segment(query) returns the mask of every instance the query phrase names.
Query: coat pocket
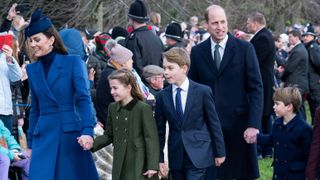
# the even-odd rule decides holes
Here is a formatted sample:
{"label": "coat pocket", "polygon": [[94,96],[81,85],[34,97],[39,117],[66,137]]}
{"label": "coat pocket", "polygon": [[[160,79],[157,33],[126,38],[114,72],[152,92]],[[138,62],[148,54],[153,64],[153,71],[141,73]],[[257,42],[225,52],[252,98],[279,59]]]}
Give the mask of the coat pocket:
{"label": "coat pocket", "polygon": [[199,133],[195,133],[197,134],[194,134],[195,139],[197,140],[211,142],[211,137],[207,134]]}
{"label": "coat pocket", "polygon": [[81,124],[79,123],[70,123],[66,124],[63,124],[62,127],[63,132],[79,131],[81,130]]}

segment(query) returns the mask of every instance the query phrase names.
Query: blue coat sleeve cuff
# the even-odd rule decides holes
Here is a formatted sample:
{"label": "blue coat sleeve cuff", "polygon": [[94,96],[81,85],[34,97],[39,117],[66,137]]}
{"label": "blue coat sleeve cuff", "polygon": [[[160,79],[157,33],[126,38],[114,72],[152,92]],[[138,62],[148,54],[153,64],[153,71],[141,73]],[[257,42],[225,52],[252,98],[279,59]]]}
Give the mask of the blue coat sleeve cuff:
{"label": "blue coat sleeve cuff", "polygon": [[93,128],[87,127],[82,129],[82,133],[80,134],[84,135],[88,135],[93,137],[94,133]]}

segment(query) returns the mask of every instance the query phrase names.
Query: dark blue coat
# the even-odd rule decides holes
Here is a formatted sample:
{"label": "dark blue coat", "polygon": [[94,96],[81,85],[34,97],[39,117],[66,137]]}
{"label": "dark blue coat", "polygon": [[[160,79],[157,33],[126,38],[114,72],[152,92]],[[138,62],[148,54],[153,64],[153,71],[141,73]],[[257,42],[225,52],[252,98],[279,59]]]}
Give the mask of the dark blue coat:
{"label": "dark blue coat", "polygon": [[216,108],[222,127],[226,149],[226,160],[219,169],[219,175],[221,179],[255,179],[259,177],[258,162],[256,152],[256,145],[246,143],[243,137],[244,131],[249,127],[254,127],[259,129],[262,116],[263,106],[263,87],[259,68],[259,64],[253,47],[250,43],[237,39],[229,34],[229,36],[219,70],[217,69],[212,57],[210,38],[196,46],[192,48],[191,55],[191,65],[189,73],[190,79],[203,84],[210,86],[213,92]]}
{"label": "dark blue coat", "polygon": [[274,170],[273,179],[305,180],[305,168],[307,163],[308,155],[312,137],[312,129],[298,114],[286,125],[283,124],[283,118],[280,118],[274,121],[273,130],[271,135],[266,135],[258,134],[258,143],[273,145],[274,149],[274,163],[273,161]]}
{"label": "dark blue coat", "polygon": [[[28,137],[28,148],[32,150],[29,179],[36,180],[90,180],[98,179],[98,175],[90,151],[84,151],[77,141],[77,137],[84,135],[88,135],[93,136],[94,121],[90,107],[91,101],[88,90],[87,82],[88,80],[87,73],[84,62],[77,56],[64,55],[56,54],[49,71],[46,79],[44,73],[42,63],[38,61],[27,66],[27,71],[31,97],[31,104]],[[81,119],[76,115],[75,110],[76,104],[79,109]]]}
{"label": "dark blue coat", "polygon": [[168,120],[169,128],[168,153],[170,170],[181,170],[183,165],[184,151],[185,150],[193,164],[197,168],[205,168],[213,165],[215,157],[225,157],[225,148],[220,123],[216,112],[211,90],[208,86],[201,85],[190,80],[184,115],[182,120],[179,119],[174,107],[172,91],[172,85],[168,86],[157,94],[156,101],[155,117],[158,129],[160,145],[160,162],[163,162],[164,158],[163,149],[164,149],[166,129],[166,123]]}

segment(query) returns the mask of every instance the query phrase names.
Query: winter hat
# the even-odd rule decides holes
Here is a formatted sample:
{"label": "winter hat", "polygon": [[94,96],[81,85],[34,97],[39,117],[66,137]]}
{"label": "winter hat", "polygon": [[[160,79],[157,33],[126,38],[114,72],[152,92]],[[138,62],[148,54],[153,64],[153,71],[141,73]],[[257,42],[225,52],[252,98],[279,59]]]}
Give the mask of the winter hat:
{"label": "winter hat", "polygon": [[79,55],[82,58],[80,59],[86,60],[86,54],[84,44],[82,40],[80,32],[76,29],[75,28],[71,28],[69,29],[63,29],[59,31],[59,34],[69,54]]}
{"label": "winter hat", "polygon": [[108,59],[110,57],[108,52],[106,48],[105,47],[106,42],[110,39],[111,39],[110,35],[106,33],[100,35],[95,37],[96,47],[96,52],[97,54],[105,59]]}
{"label": "winter hat", "polygon": [[125,64],[128,60],[132,58],[133,54],[130,50],[124,47],[119,44],[114,40],[110,39],[106,44],[106,50],[107,48],[110,52],[110,60],[116,61],[117,63],[121,64]]}
{"label": "winter hat", "polygon": [[159,75],[163,75],[164,73],[164,69],[156,65],[148,65],[144,67],[143,70],[143,76],[145,79],[149,78],[153,76]]}
{"label": "winter hat", "polygon": [[303,32],[302,36],[309,35],[311,35],[315,37],[316,37],[315,31],[314,30],[314,26],[313,28],[312,24],[308,24],[304,29],[304,34]]}
{"label": "winter hat", "polygon": [[128,17],[129,17],[141,23],[144,22],[149,21],[149,18],[147,14],[147,9],[145,5],[142,0],[137,0],[131,4],[129,10]]}
{"label": "winter hat", "polygon": [[43,11],[40,9],[38,9],[32,14],[30,23],[29,24],[25,30],[25,35],[26,37],[30,37],[35,34],[42,32],[43,32],[51,27],[52,27],[52,23],[50,19],[50,18],[46,17],[48,16],[43,15]]}
{"label": "winter hat", "polygon": [[173,22],[169,24],[166,29],[165,34],[166,37],[173,39],[180,42],[181,41],[182,41],[183,34],[181,28],[180,24],[176,23],[177,22]]}
{"label": "winter hat", "polygon": [[127,37],[128,35],[128,31],[125,29],[119,26],[117,26],[112,29],[111,38],[114,39],[115,39],[120,36],[123,37]]}

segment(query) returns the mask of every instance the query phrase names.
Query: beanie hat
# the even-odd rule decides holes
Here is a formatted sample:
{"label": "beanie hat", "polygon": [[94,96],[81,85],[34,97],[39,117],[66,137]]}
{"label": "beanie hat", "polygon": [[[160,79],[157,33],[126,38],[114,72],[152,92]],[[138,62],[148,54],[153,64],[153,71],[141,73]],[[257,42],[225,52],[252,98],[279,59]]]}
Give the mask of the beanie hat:
{"label": "beanie hat", "polygon": [[43,11],[41,9],[37,9],[31,16],[31,20],[29,24],[25,30],[25,35],[26,37],[30,37],[35,34],[42,32],[43,32],[51,27],[52,27],[52,23],[50,19],[47,16],[43,15]]}
{"label": "beanie hat", "polygon": [[180,24],[175,22],[173,22],[169,24],[166,29],[165,34],[166,37],[173,39],[180,42],[181,41],[182,41],[183,34],[181,28]]}
{"label": "beanie hat", "polygon": [[311,35],[315,37],[316,37],[315,31],[314,30],[314,26],[313,28],[312,24],[308,24],[304,29],[304,34],[303,32],[302,36],[309,35]]}
{"label": "beanie hat", "polygon": [[114,39],[115,39],[120,36],[123,37],[127,37],[129,33],[128,32],[127,30],[119,26],[117,26],[112,29],[111,38]]}
{"label": "beanie hat", "polygon": [[143,76],[145,79],[149,78],[153,76],[159,75],[163,75],[164,73],[164,69],[156,65],[148,65],[144,67],[143,70]]}
{"label": "beanie hat", "polygon": [[125,64],[128,60],[132,58],[133,54],[130,50],[124,47],[119,44],[114,40],[110,39],[106,44],[106,50],[107,48],[110,52],[110,60],[116,61],[117,63],[121,64]]}
{"label": "beanie hat", "polygon": [[96,53],[100,56],[105,59],[108,59],[110,57],[108,52],[106,48],[105,47],[106,42],[112,37],[106,33],[100,35],[95,37],[96,47]]}
{"label": "beanie hat", "polygon": [[143,22],[149,21],[149,18],[147,14],[147,9],[145,5],[142,1],[143,0],[137,0],[131,4],[129,10],[128,17],[129,17],[137,21],[138,22],[142,23]]}

